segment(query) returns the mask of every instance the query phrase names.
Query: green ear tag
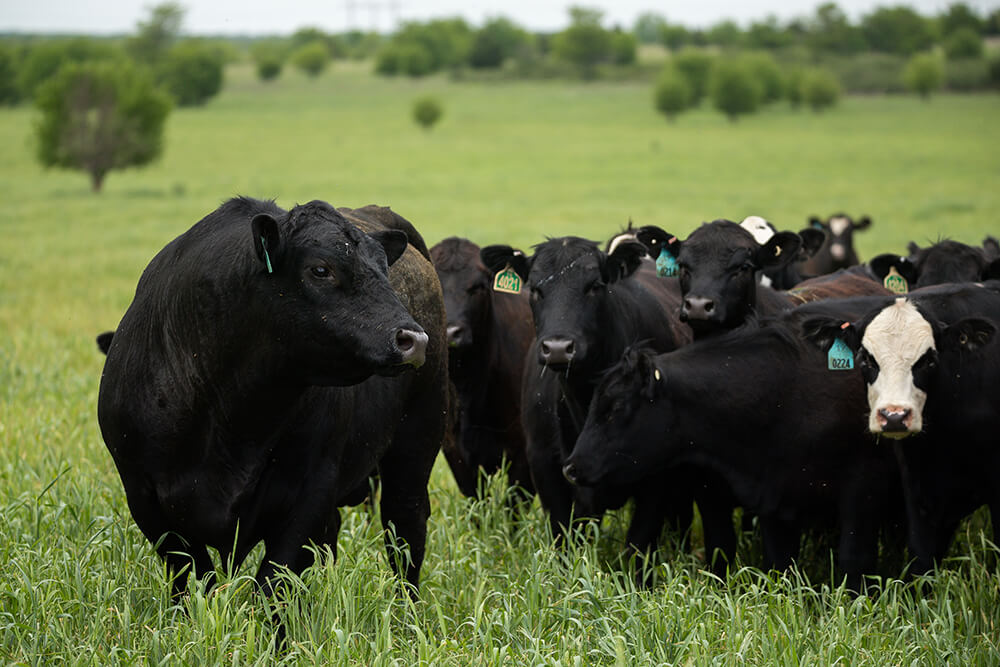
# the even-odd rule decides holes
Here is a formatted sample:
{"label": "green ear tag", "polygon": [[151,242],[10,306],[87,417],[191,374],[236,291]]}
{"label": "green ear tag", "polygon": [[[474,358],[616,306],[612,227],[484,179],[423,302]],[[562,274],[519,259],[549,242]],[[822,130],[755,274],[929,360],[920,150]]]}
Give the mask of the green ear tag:
{"label": "green ear tag", "polygon": [[836,338],[828,353],[828,370],[850,370],[854,368],[854,356],[852,350],[846,345],[842,339]]}
{"label": "green ear tag", "polygon": [[908,292],[908,284],[905,278],[899,274],[893,265],[883,281],[884,287],[897,294],[904,294]]}
{"label": "green ear tag", "polygon": [[677,275],[678,269],[677,259],[669,252],[666,246],[664,246],[656,260],[657,275],[661,277],[672,277]]}
{"label": "green ear tag", "polygon": [[512,267],[508,264],[505,268],[496,274],[493,285],[494,291],[515,294],[520,293],[522,288],[522,282],[521,278]]}
{"label": "green ear tag", "polygon": [[272,274],[273,271],[268,252],[266,239],[262,236],[260,238],[262,246],[264,257],[266,264],[268,274]]}

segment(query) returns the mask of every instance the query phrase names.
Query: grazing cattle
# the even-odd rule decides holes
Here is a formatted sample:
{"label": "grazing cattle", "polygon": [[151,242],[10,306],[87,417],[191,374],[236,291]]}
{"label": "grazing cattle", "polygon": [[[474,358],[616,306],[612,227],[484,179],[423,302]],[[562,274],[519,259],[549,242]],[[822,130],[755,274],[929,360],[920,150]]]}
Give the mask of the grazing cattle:
{"label": "grazing cattle", "polygon": [[459,407],[454,426],[454,442],[444,447],[444,452],[461,491],[469,497],[477,496],[479,471],[490,475],[500,469],[504,455],[509,462],[508,477],[510,483],[532,495],[534,491],[525,453],[525,440],[520,411],[520,386],[525,357],[534,337],[534,326],[526,292],[515,294],[492,290],[492,274],[480,260],[480,247],[469,240],[451,237],[435,245],[430,251],[442,288],[447,318],[447,332],[450,378],[456,389]]}
{"label": "grazing cattle", "polygon": [[870,227],[872,223],[870,216],[864,216],[856,222],[842,212],[832,216],[825,222],[814,216],[809,219],[811,227],[825,233],[826,239],[813,256],[800,263],[799,270],[803,275],[814,276],[826,274],[858,264],[859,260],[853,245],[853,234],[857,231],[861,231]]}
{"label": "grazing cattle", "polygon": [[909,288],[913,289],[947,283],[974,282],[1000,278],[1000,248],[994,238],[986,237],[981,248],[949,240],[940,241],[926,248],[921,248],[911,241],[908,247],[910,253],[909,257],[887,254],[879,255],[869,262],[872,274],[882,281],[892,268],[905,279]]}
{"label": "grazing cattle", "polygon": [[883,301],[852,322],[817,314],[803,323],[810,337],[825,350],[838,338],[851,350],[868,387],[868,403],[864,410],[870,432],[892,439],[900,468],[909,518],[911,550],[916,559],[915,570],[923,572],[944,556],[957,524],[967,514],[984,504],[990,505],[995,536],[1000,534],[1000,450],[996,446],[1000,420],[1000,408],[995,401],[1000,389],[1000,342],[996,333],[1000,315],[1000,283],[989,283],[987,287],[971,284],[924,288],[905,296]]}
{"label": "grazing cattle", "polygon": [[[826,237],[822,231],[814,228],[806,228],[797,232],[802,242],[796,260],[780,266],[762,271],[759,279],[762,285],[768,286],[778,290],[788,290],[802,282],[804,277],[800,270],[800,264],[814,254],[823,243]],[[760,216],[747,216],[739,225],[753,235],[758,244],[764,245],[777,233],[777,229],[769,222]]]}
{"label": "grazing cattle", "polygon": [[[424,552],[429,505],[427,482],[443,436],[447,403],[447,370],[444,309],[438,282],[422,241],[408,222],[385,208],[339,209],[317,200],[286,211],[269,202],[237,197],[225,203],[158,252],[142,275],[133,300],[112,338],[101,379],[98,414],[102,435],[118,469],[133,518],[175,575],[189,565],[202,577],[214,571],[207,547],[217,548],[223,561],[239,565],[259,541],[266,545],[256,580],[270,591],[276,567],[300,572],[313,561],[309,543],[336,545],[341,505],[362,502],[373,474],[380,478],[382,519],[392,567],[397,539],[410,547],[401,575],[416,587]],[[183,577],[174,577],[175,596],[184,590]]]}
{"label": "grazing cattle", "polygon": [[896,468],[890,452],[874,446],[857,411],[864,405],[864,383],[856,371],[828,371],[826,355],[799,340],[792,312],[780,320],[738,329],[663,355],[633,348],[606,374],[594,394],[585,426],[565,467],[565,476],[584,488],[606,484],[627,485],[678,464],[691,464],[716,471],[729,483],[739,503],[759,517],[767,566],[787,566],[798,552],[802,531],[811,528],[839,528],[838,562],[853,590],[860,590],[861,575],[876,572],[879,529],[893,526],[900,514]]}
{"label": "grazing cattle", "polygon": [[494,272],[513,271],[526,283],[537,336],[528,354],[522,388],[522,409],[527,438],[527,455],[535,488],[548,515],[553,534],[559,539],[573,518],[598,517],[604,510],[622,505],[629,496],[636,496],[636,512],[629,530],[628,543],[643,553],[657,540],[665,516],[689,522],[692,511],[691,479],[677,474],[671,484],[648,488],[575,489],[562,475],[563,462],[573,449],[599,376],[618,359],[626,346],[641,340],[664,352],[689,341],[689,334],[675,317],[681,301],[675,280],[658,279],[651,263],[642,261],[646,249],[635,241],[622,241],[610,255],[600,251],[595,243],[577,237],[553,238],[537,246],[530,257],[507,246],[487,246],[481,252],[484,264]]}

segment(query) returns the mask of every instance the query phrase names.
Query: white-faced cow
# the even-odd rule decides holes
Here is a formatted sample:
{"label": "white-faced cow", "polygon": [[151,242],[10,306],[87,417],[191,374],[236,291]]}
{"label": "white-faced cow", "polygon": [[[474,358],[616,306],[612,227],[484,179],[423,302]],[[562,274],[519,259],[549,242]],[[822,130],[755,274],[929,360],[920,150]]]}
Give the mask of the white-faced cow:
{"label": "white-faced cow", "polygon": [[[806,278],[800,270],[800,264],[815,254],[826,238],[825,234],[819,230],[811,227],[800,230],[798,234],[802,242],[795,261],[773,268],[761,270],[759,279],[762,285],[769,286],[777,290],[787,290],[796,286]],[[749,216],[739,223],[741,227],[748,231],[760,245],[764,245],[778,232],[772,223],[759,216]]]}
{"label": "white-faced cow", "polygon": [[[429,505],[427,482],[443,436],[447,403],[447,369],[444,310],[439,284],[422,240],[409,223],[385,208],[339,209],[317,200],[286,211],[269,202],[237,197],[225,203],[157,253],[142,275],[133,300],[111,340],[101,380],[98,413],[102,435],[118,469],[133,518],[175,575],[190,565],[201,577],[214,571],[207,547],[218,549],[223,561],[239,565],[259,541],[266,547],[256,580],[270,591],[278,566],[300,572],[313,561],[310,543],[335,545],[340,524],[339,506],[363,501],[372,475],[380,478],[382,518],[391,555],[398,539],[410,547],[402,575],[416,587],[424,552]],[[184,577],[174,577],[174,594],[184,590]]]}
{"label": "white-faced cow", "polygon": [[811,338],[826,350],[838,339],[851,350],[867,385],[868,402],[864,413],[871,433],[893,439],[906,497],[910,531],[910,544],[918,571],[925,571],[944,555],[959,520],[983,504],[990,505],[995,535],[1000,534],[1000,450],[997,446],[997,434],[1000,429],[1000,341],[995,333],[1000,316],[1000,284],[990,283],[985,287],[973,284],[928,287],[876,305],[860,318],[844,321],[821,314],[805,321],[804,327]]}
{"label": "white-faced cow", "polygon": [[809,219],[810,227],[825,233],[825,241],[811,257],[800,263],[799,270],[803,276],[816,276],[826,274],[858,264],[859,260],[853,244],[853,233],[870,228],[872,222],[870,216],[864,216],[855,221],[844,213],[837,213],[825,221],[814,216]]}
{"label": "white-faced cow", "polygon": [[446,441],[444,453],[461,490],[466,496],[477,496],[480,471],[490,475],[500,469],[504,457],[509,461],[508,478],[511,486],[518,487],[530,495],[534,493],[525,451],[525,438],[521,420],[520,388],[526,354],[534,339],[534,328],[527,292],[512,293],[493,290],[493,273],[481,262],[479,246],[466,239],[451,237],[436,244],[430,251],[442,288],[447,317],[447,334],[449,349],[449,375],[456,389],[459,406],[455,421],[453,442]]}

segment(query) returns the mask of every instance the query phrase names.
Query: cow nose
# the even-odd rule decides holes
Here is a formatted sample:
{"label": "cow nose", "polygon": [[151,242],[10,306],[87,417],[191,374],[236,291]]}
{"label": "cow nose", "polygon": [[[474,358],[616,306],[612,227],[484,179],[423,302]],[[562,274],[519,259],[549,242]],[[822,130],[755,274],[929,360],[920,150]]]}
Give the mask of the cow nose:
{"label": "cow nose", "polygon": [[456,347],[461,345],[465,342],[466,334],[466,328],[460,324],[446,326],[446,330],[447,342],[450,347]]}
{"label": "cow nose", "polygon": [[682,318],[686,321],[690,319],[701,320],[705,320],[709,319],[715,310],[714,301],[707,298],[690,296],[684,299],[682,311]]}
{"label": "cow nose", "polygon": [[395,342],[397,348],[402,356],[402,363],[411,365],[418,369],[424,362],[428,336],[425,332],[407,329],[400,329],[396,331]]}
{"label": "cow nose", "polygon": [[879,419],[878,420],[883,432],[890,433],[908,432],[911,420],[912,410],[908,408],[904,408],[893,406],[878,410]]}
{"label": "cow nose", "polygon": [[576,470],[572,462],[567,462],[562,469],[563,474],[565,479],[572,484],[577,485],[577,475]]}
{"label": "cow nose", "polygon": [[547,365],[558,365],[569,364],[572,360],[575,354],[575,347],[573,339],[559,338],[545,339],[541,344],[540,349],[541,362]]}
{"label": "cow nose", "polygon": [[833,258],[837,260],[843,260],[846,256],[846,249],[844,245],[840,243],[835,243],[830,246],[830,251]]}

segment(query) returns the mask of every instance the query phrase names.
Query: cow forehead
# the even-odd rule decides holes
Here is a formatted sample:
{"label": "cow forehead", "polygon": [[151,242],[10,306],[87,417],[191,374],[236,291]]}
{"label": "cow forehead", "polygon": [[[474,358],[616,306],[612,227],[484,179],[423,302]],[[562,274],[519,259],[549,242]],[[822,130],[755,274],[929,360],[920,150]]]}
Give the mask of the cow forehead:
{"label": "cow forehead", "polygon": [[876,315],[867,326],[861,343],[875,359],[881,368],[887,371],[891,369],[907,370],[929,349],[935,349],[933,330],[930,324],[913,303],[904,298],[899,298]]}
{"label": "cow forehead", "polygon": [[774,228],[763,218],[759,216],[748,216],[739,225],[752,234],[756,241],[763,246],[775,233]]}
{"label": "cow forehead", "polygon": [[834,235],[842,235],[852,224],[850,218],[839,216],[830,219],[828,224],[831,232]]}
{"label": "cow forehead", "polygon": [[600,265],[599,258],[596,252],[588,252],[572,258],[566,255],[558,257],[554,256],[536,255],[530,271],[529,282],[535,286],[540,286],[572,277],[577,277],[600,271]]}

